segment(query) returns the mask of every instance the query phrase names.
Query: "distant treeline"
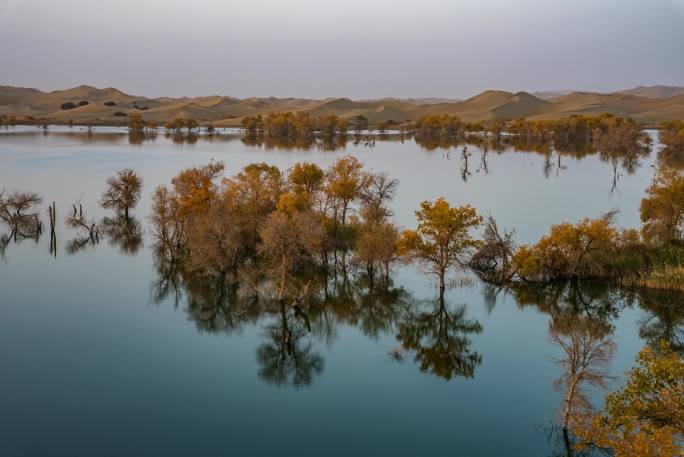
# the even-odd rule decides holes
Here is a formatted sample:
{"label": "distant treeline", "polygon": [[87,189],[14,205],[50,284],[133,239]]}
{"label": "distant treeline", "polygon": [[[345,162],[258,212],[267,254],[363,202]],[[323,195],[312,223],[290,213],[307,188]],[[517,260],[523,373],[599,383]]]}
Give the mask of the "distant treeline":
{"label": "distant treeline", "polygon": [[246,117],[242,119],[241,124],[245,130],[247,135],[254,136],[260,134],[273,138],[294,139],[306,139],[311,138],[316,134],[330,138],[347,133],[348,123],[346,119],[332,114],[321,116],[312,116],[307,113],[277,112],[271,113],[264,117],[260,115]]}

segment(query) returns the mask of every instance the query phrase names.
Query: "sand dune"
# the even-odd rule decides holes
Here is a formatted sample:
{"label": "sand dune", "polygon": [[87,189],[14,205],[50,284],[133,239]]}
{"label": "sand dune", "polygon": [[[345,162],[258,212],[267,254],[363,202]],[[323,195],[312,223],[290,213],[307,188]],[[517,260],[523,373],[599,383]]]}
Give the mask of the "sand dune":
{"label": "sand dune", "polygon": [[635,88],[621,91],[621,93],[650,98],[665,99],[684,94],[684,87],[657,85],[655,86],[639,86]]}
{"label": "sand dune", "polygon": [[[244,99],[218,95],[199,97],[167,97],[149,98],[130,95],[114,88],[100,88],[82,85],[70,89],[46,92],[35,89],[6,86],[0,86],[0,114],[15,115],[21,121],[29,116],[46,122],[65,123],[71,120],[78,123],[111,124],[124,124],[128,121],[121,113],[140,115],[144,118],[161,124],[175,117],[191,117],[203,122],[211,122],[218,126],[239,125],[242,117],[278,111],[308,112],[312,115],[333,114],[344,117],[365,116],[371,125],[389,121],[414,121],[426,114],[452,114],[470,122],[500,118],[508,119],[523,118],[550,119],[576,114],[590,114],[611,113],[651,124],[670,119],[684,118],[684,88],[665,86],[640,87],[615,93],[574,92],[551,96],[552,92],[544,92],[544,99],[524,91],[515,93],[496,90],[489,90],[463,101],[440,99],[409,99],[387,98],[357,101],[346,98],[332,98],[320,100],[297,98],[256,97]],[[88,102],[71,109],[63,109],[62,105],[69,102],[78,106],[79,102]]]}

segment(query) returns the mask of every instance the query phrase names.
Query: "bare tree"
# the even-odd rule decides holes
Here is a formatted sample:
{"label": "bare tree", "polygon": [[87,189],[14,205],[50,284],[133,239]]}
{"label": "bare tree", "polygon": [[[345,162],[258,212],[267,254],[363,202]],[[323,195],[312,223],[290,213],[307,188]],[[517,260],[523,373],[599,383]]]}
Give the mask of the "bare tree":
{"label": "bare tree", "polygon": [[4,221],[9,225],[11,232],[10,238],[15,240],[29,238],[37,239],[42,234],[42,225],[38,213],[34,212],[29,212],[32,206],[42,203],[42,199],[37,193],[31,192],[15,192],[5,195],[5,191],[0,191],[0,220]]}
{"label": "bare tree", "polygon": [[498,284],[508,283],[515,273],[511,261],[515,247],[513,239],[515,232],[514,230],[499,229],[497,222],[492,216],[489,216],[485,225],[482,243],[480,247],[472,257],[470,261],[470,265],[477,273],[482,278],[486,281]]}
{"label": "bare tree", "polygon": [[73,254],[82,250],[90,243],[92,245],[99,243],[99,228],[94,218],[88,220],[86,215],[83,210],[82,205],[79,204],[79,208],[77,212],[75,203],[73,206],[74,210],[73,215],[66,218],[65,223],[68,228],[78,231],[77,235],[67,243],[66,249],[69,254]]}
{"label": "bare tree", "polygon": [[129,209],[134,208],[140,197],[143,183],[142,179],[131,169],[123,169],[115,176],[107,179],[107,189],[103,195],[100,202],[103,208],[109,208],[113,209],[118,213],[122,213],[127,220],[129,217]]}

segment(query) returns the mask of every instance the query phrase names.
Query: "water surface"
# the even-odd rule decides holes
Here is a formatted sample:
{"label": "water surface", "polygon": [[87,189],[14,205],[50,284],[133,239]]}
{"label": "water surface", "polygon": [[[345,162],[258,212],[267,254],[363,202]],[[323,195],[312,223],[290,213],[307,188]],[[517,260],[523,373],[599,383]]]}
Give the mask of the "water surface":
{"label": "water surface", "polygon": [[[366,455],[409,456],[422,455],[545,456],[561,449],[552,430],[562,396],[551,385],[560,373],[552,358],[560,352],[548,342],[548,326],[557,314],[584,304],[610,303],[609,321],[618,350],[611,369],[617,376],[633,365],[634,356],[646,341],[668,331],[681,332],[682,319],[666,305],[679,299],[671,294],[634,293],[601,286],[562,285],[534,296],[493,289],[471,279],[447,291],[445,314],[457,324],[444,334],[434,280],[413,267],[394,267],[391,292],[372,295],[363,284],[352,285],[352,295],[338,296],[332,290],[329,299],[310,305],[311,331],[294,321],[297,359],[285,368],[272,366],[283,324],[278,312],[242,301],[211,307],[218,291],[213,284],[180,280],[176,289],[164,289],[165,271],[156,263],[147,225],[152,190],[188,166],[221,160],[230,176],[249,163],[263,161],[285,169],[299,161],[313,161],[324,167],[345,154],[353,154],[371,168],[401,180],[392,208],[399,226],[414,227],[414,212],[421,201],[444,196],[453,204],[470,204],[515,231],[518,243],[533,243],[555,223],[593,217],[619,207],[619,226],[638,227],[638,205],[651,177],[655,154],[618,164],[595,155],[489,149],[485,156],[481,148],[470,144],[466,171],[461,146],[428,150],[409,140],[376,141],[374,147],[350,143],[336,150],[271,148],[244,144],[238,135],[226,134],[179,143],[160,134],[155,140],[132,145],[124,131],[103,128],[91,133],[54,127],[46,132],[22,127],[0,132],[0,189],[37,191],[44,197],[43,218],[47,202],[56,201],[58,218],[56,258],[49,253],[49,236],[8,245],[0,262],[0,454],[4,456]],[[87,213],[99,219],[111,215],[97,205],[107,177],[125,166],[135,169],[144,179],[143,198],[134,213],[146,232],[139,249],[127,249],[110,238],[70,255],[64,246],[75,235],[61,223],[74,202],[81,202]],[[455,368],[430,360],[431,348],[454,343],[467,363]],[[395,356],[417,333],[419,346]],[[598,406],[603,394],[593,394]]]}

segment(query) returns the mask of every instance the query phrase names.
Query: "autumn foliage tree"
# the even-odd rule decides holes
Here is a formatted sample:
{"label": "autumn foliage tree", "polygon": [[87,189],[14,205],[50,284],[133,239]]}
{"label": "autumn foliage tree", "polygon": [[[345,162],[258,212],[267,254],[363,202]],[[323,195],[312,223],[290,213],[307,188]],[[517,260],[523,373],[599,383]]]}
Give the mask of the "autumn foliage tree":
{"label": "autumn foliage tree", "polygon": [[321,226],[317,221],[312,213],[304,211],[296,211],[289,213],[285,211],[280,210],[271,212],[259,233],[261,240],[258,250],[265,259],[276,279],[278,301],[284,301],[290,273],[298,267],[300,263],[315,259],[321,245],[324,234]]}
{"label": "autumn foliage tree", "polygon": [[142,132],[146,126],[146,122],[143,119],[139,114],[130,114],[128,117],[128,125],[129,131],[138,132]]}
{"label": "autumn foliage tree", "polygon": [[683,153],[684,151],[684,120],[674,120],[672,121],[668,121],[661,123],[660,127],[659,138],[660,142],[667,148],[674,152]]}
{"label": "autumn foliage tree", "polygon": [[564,223],[552,226],[549,235],[543,237],[533,246],[522,246],[513,254],[512,262],[517,274],[529,281],[546,281],[556,279],[578,278],[596,276],[604,273],[607,259],[616,252],[618,232],[613,226],[615,212],[611,212],[598,219],[585,219],[576,224]]}
{"label": "autumn foliage tree", "polygon": [[642,201],[640,207],[640,213],[642,225],[642,234],[646,240],[656,244],[675,243],[682,240],[682,224],[684,224],[684,176],[676,170],[666,167],[661,167],[657,169],[653,182],[646,190],[647,195]]}
{"label": "autumn foliage tree", "polygon": [[445,199],[439,198],[434,203],[427,201],[421,202],[421,209],[415,212],[419,223],[415,230],[404,230],[400,240],[400,250],[408,259],[415,260],[424,265],[427,271],[438,276],[440,295],[443,295],[446,285],[445,279],[447,271],[451,268],[464,265],[467,261],[467,255],[479,244],[471,232],[482,223],[482,218],[472,206],[451,207]]}
{"label": "autumn foliage tree", "polygon": [[206,210],[215,198],[218,191],[216,180],[220,176],[224,169],[224,164],[221,162],[214,162],[209,164],[184,170],[171,181],[174,192],[173,198],[174,198],[179,216],[183,218],[198,212]]}
{"label": "autumn foliage tree", "polygon": [[629,371],[626,386],[607,397],[605,403],[605,411],[594,416],[586,421],[577,421],[584,426],[578,428],[575,432],[585,443],[612,450],[616,457],[668,457],[684,455],[684,357],[671,350],[665,341],[658,348],[644,347],[637,358],[638,366]]}

